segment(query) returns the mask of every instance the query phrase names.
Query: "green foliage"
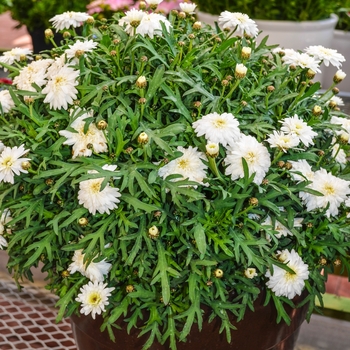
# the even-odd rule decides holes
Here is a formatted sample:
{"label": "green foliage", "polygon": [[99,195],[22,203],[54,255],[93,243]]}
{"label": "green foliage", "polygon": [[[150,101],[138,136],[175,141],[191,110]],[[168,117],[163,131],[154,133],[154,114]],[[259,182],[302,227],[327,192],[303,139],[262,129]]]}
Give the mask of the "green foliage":
{"label": "green foliage", "polygon": [[338,9],[344,6],[342,1],[334,1],[320,0],[314,1],[306,0],[290,0],[286,1],[272,0],[267,1],[253,0],[216,1],[198,0],[196,2],[200,11],[219,15],[222,11],[239,12],[247,14],[251,18],[255,19],[274,20],[301,21],[306,21],[319,20],[329,18],[331,13],[337,13]]}
{"label": "green foliage", "polygon": [[[24,146],[31,163],[27,173],[14,174],[14,183],[0,181],[0,211],[10,210],[12,220],[4,223],[3,238],[8,241],[9,269],[18,281],[22,277],[32,278],[31,268],[41,263],[48,276],[47,288],[58,294],[59,318],[79,313],[81,305],[75,300],[81,289],[90,279],[78,272],[68,273],[74,252],[81,249],[87,264],[105,259],[112,267],[103,281],[114,290],[103,313],[104,325],[112,338],[113,323],[120,318],[126,321],[128,330],[136,326],[149,337],[143,349],[151,348],[153,341],[168,342],[174,350],[178,341],[185,340],[193,325],[202,328],[202,307],[209,307],[211,319],[218,318],[229,342],[234,328],[230,318],[241,320],[262,291],[267,295],[266,302],[276,304],[279,322],[290,322],[284,306],[293,303],[285,297],[277,295],[266,287],[266,272],[279,266],[291,275],[295,271],[279,260],[281,250],[294,250],[308,266],[309,276],[305,284],[310,316],[315,307],[315,298],[323,299],[325,275],[333,270],[333,264],[338,258],[349,271],[350,228],[347,207],[342,200],[338,204],[339,213],[326,216],[329,205],[309,211],[301,197],[307,194],[322,197],[322,193],[308,187],[312,180],[294,181],[290,160],[307,160],[314,171],[324,169],[338,178],[349,179],[349,164],[340,164],[333,152],[336,144],[348,157],[350,145],[341,136],[341,127],[331,123],[332,117],[349,117],[327,103],[335,93],[335,84],[320,92],[320,83],[310,81],[308,68],[290,67],[263,40],[258,47],[255,40],[207,26],[195,30],[193,17],[181,18],[170,14],[171,30],[153,38],[127,34],[117,23],[122,14],[116,14],[112,20],[84,24],[80,36],[68,38],[50,52],[42,53],[42,59],[59,58],[77,40],[94,40],[99,45],[68,64],[79,72],[76,98],[69,108],[51,109],[42,88],[35,84],[33,91],[21,91],[14,85],[8,89],[15,105],[7,114],[0,109],[0,139],[6,147]],[[256,173],[250,173],[248,160],[242,157],[242,174],[233,180],[227,171],[226,157],[229,151],[221,145],[216,158],[206,155],[206,138],[195,133],[193,123],[208,113],[231,113],[237,118],[241,133],[252,136],[265,147],[272,161],[262,181],[256,183]],[[65,130],[74,131],[72,124],[77,105],[83,111],[91,111],[81,134],[86,133],[90,125],[105,121],[106,153],[93,150],[91,156],[72,157],[72,148],[58,132]],[[271,146],[267,140],[273,131],[280,130],[282,120],[296,114],[317,133],[309,147],[300,144],[285,151]],[[121,195],[117,206],[107,212],[92,214],[77,198],[82,181],[103,178],[101,188],[118,188]],[[182,155],[181,147],[195,147],[204,155],[201,163],[207,167],[205,179],[199,181],[174,173],[161,177],[159,170]],[[11,70],[10,77],[16,79],[30,62],[18,61],[13,65],[2,64]],[[247,67],[247,75],[239,79],[234,76],[238,63]],[[242,47],[251,47],[250,58],[242,57]],[[257,274],[248,279],[247,268],[254,268]],[[136,85],[140,76],[146,79],[145,87]],[[106,164],[118,166],[112,171],[101,168]],[[143,132],[148,136],[145,142],[138,140]],[[314,113],[315,106],[320,106],[323,113]],[[289,232],[280,235],[281,225]],[[294,221],[302,217],[300,228]],[[150,235],[155,226],[157,234]],[[317,12],[315,3],[312,12]]]}

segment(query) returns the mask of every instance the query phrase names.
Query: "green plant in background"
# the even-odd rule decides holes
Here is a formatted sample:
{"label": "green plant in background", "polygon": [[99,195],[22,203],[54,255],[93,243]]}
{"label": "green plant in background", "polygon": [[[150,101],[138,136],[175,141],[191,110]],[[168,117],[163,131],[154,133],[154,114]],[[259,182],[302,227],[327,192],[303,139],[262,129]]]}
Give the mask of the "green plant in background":
{"label": "green plant in background", "polygon": [[235,0],[231,1],[227,0],[210,1],[206,0],[200,0],[196,2],[200,11],[215,14],[219,14],[223,11],[227,10],[233,12],[241,12],[246,14],[251,18],[255,19],[274,20],[299,21],[308,21],[319,20],[329,18],[332,13],[336,13],[338,8],[344,6],[338,1],[319,0],[315,1],[306,0],[288,0],[284,1],[274,0],[269,1],[259,0]]}
{"label": "green plant in background", "polygon": [[[203,25],[193,17],[195,5],[187,3],[168,17],[135,9],[107,20],[97,21],[85,13],[62,14],[52,17],[53,28],[62,31],[81,25],[81,36],[66,36],[61,46],[33,58],[28,51],[13,50],[0,57],[0,64],[10,71],[13,84],[0,92],[0,244],[9,254],[8,267],[20,285],[22,277],[32,280],[31,268],[43,264],[42,271],[48,274],[47,287],[58,295],[58,320],[73,314],[103,315],[103,328],[112,331],[114,321],[127,315],[128,328],[138,326],[149,338],[143,349],[149,348],[153,341],[168,342],[174,350],[178,341],[185,341],[192,327],[202,326],[202,305],[208,306],[212,317],[218,317],[230,343],[233,327],[228,318],[228,313],[241,320],[261,292],[266,293],[266,302],[276,305],[279,321],[290,322],[283,305],[293,305],[294,296],[306,292],[304,303],[309,303],[308,318],[315,309],[315,298],[322,300],[327,275],[336,263],[349,272],[350,218],[349,116],[342,113],[336,87],[347,75],[339,69],[327,91],[320,92],[320,83],[311,81],[324,63],[339,66],[344,58],[336,52],[310,46],[307,52],[283,51],[266,46],[266,38],[258,45],[255,40],[258,30],[254,21],[242,14],[224,13],[218,21],[224,30]],[[142,318],[141,309],[152,316]]]}
{"label": "green plant in background", "polygon": [[49,19],[53,17],[55,14],[67,11],[81,11],[85,12],[87,4],[91,1],[87,0],[0,0],[0,13],[7,11],[10,11],[12,18],[20,23],[20,25],[25,25],[30,30],[46,28],[50,27]]}
{"label": "green plant in background", "polygon": [[336,29],[347,31],[350,31],[350,1],[347,1],[344,5],[348,7],[343,7],[338,10],[337,14],[339,18],[338,22],[336,26]]}

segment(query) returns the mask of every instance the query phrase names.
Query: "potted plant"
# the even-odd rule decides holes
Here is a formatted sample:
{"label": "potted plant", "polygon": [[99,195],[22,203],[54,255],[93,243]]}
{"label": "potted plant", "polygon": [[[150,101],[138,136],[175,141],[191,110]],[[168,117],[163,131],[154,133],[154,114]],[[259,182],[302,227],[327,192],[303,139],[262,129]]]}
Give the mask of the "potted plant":
{"label": "potted plant", "polygon": [[[44,30],[50,27],[49,19],[58,13],[62,13],[68,11],[86,11],[86,7],[90,0],[21,0],[7,0],[2,2],[0,9],[0,13],[7,11],[9,11],[12,18],[20,23],[19,26],[25,26],[32,39],[34,53],[37,53],[43,50],[52,48],[51,44],[45,37]],[[57,41],[59,43],[61,36],[60,36]]]}
{"label": "potted plant", "polygon": [[[86,13],[58,14],[50,20],[54,28],[63,31],[80,25],[82,35],[67,37],[65,43],[35,58],[25,53],[1,55],[0,64],[9,70],[13,83],[0,92],[0,205],[1,219],[0,244],[9,254],[8,268],[20,286],[21,278],[32,280],[31,268],[40,265],[47,276],[47,288],[57,294],[58,320],[71,316],[79,349],[112,349],[115,337],[122,348],[141,349],[192,349],[205,343],[223,349],[237,349],[241,341],[249,348],[260,349],[274,348],[292,349],[300,322],[317,310],[315,299],[322,300],[328,273],[338,264],[349,272],[349,226],[350,186],[348,157],[350,134],[348,118],[336,104],[337,85],[347,75],[339,69],[327,91],[320,92],[320,84],[311,82],[324,58],[321,51],[312,55],[291,50],[282,51],[266,45],[266,38],[257,45],[256,38],[259,31],[254,21],[235,13],[223,13],[219,21],[225,30],[202,25],[193,16],[195,4],[183,3],[167,17],[155,12],[157,4],[150,2],[150,8],[115,14],[112,19],[95,20]],[[253,322],[260,322],[250,337]],[[331,61],[337,63],[337,54]]]}
{"label": "potted plant", "polygon": [[342,5],[340,1],[330,1],[321,0],[310,2],[306,2],[302,0],[292,1],[294,0],[281,1],[241,0],[229,2],[221,1],[210,2],[205,0],[197,1],[199,10],[198,14],[200,19],[207,22],[209,21],[213,24],[215,18],[207,14],[219,15],[222,11],[241,12],[246,14],[251,18],[255,20],[259,27],[269,38],[269,44],[280,44],[281,46],[296,49],[302,49],[309,45],[322,45],[326,47],[330,47],[334,28],[337,22],[337,17],[335,14]]}
{"label": "potted plant", "polygon": [[[340,8],[337,13],[339,19],[335,29],[332,42],[331,47],[344,55],[348,60],[342,65],[342,70],[346,71],[350,71],[349,56],[350,58],[350,1],[346,0],[343,4],[343,7]],[[350,94],[350,85],[349,81],[344,81],[340,86],[342,92],[348,95]],[[328,83],[332,80],[332,75],[335,71],[333,67],[325,72],[325,82]]]}

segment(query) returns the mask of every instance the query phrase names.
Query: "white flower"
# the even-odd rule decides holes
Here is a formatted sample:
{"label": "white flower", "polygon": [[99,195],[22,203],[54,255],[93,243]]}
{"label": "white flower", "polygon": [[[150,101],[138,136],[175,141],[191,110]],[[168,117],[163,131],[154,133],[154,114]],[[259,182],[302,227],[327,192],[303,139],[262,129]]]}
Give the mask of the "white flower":
{"label": "white flower", "polygon": [[307,125],[308,124],[301,119],[296,114],[292,117],[286,118],[283,120],[281,129],[284,133],[289,134],[293,134],[297,136],[303,144],[308,148],[309,144],[313,145],[313,140],[312,140],[316,135],[317,137],[317,133],[313,131],[311,127]]}
{"label": "white flower", "polygon": [[340,148],[340,145],[337,143],[335,138],[333,138],[332,142],[335,143],[332,147],[332,157],[334,157],[337,162],[341,164],[346,164],[347,162],[347,158],[344,149]]}
{"label": "white flower", "polygon": [[[283,237],[287,237],[288,235],[293,236],[293,233],[285,226],[277,220],[275,220],[274,226],[273,224],[270,216],[267,216],[266,220],[260,225],[265,226],[272,226],[272,229],[278,232],[275,236],[275,237],[279,239],[283,236]],[[302,226],[301,224],[303,220],[303,218],[294,218],[293,227],[297,228]],[[267,239],[269,240],[269,236]]]}
{"label": "white flower", "polygon": [[346,73],[341,70],[338,70],[335,74],[333,80],[337,83],[338,83],[345,79],[346,75]]}
{"label": "white flower", "polygon": [[334,102],[332,103],[336,104],[336,106],[344,106],[344,102],[342,98],[338,96],[333,96],[328,100],[327,104],[328,106],[330,102]]}
{"label": "white flower", "polygon": [[[0,219],[0,235],[4,235],[3,234],[5,230],[5,226],[8,222],[12,220],[11,214],[9,209],[5,209],[2,213]],[[9,233],[12,231],[10,230],[6,231]]]}
{"label": "white flower", "polygon": [[54,109],[58,109],[63,108],[67,111],[68,104],[72,104],[74,99],[76,99],[78,91],[75,87],[80,83],[77,80],[80,74],[80,71],[67,66],[63,66],[57,73],[57,74],[49,77],[49,81],[45,87],[41,92],[46,95],[44,102],[50,104],[50,108]]}
{"label": "white flower", "polygon": [[183,155],[171,161],[159,169],[158,175],[164,179],[169,175],[178,174],[183,177],[174,179],[172,181],[179,181],[177,180],[187,179],[191,181],[194,181],[202,185],[204,185],[203,181],[206,176],[206,172],[207,166],[203,163],[202,159],[206,159],[205,155],[201,152],[197,151],[197,147],[194,148],[190,146],[188,149],[186,149],[180,146],[176,148],[183,153]]}
{"label": "white flower", "polygon": [[54,76],[59,73],[60,70],[65,66],[66,62],[66,55],[64,54],[60,55],[62,56],[57,57],[53,60],[52,60],[51,64],[48,68],[47,71],[47,75],[51,77]]}
{"label": "white flower", "polygon": [[217,143],[212,142],[208,142],[206,145],[206,154],[212,157],[216,157],[219,153],[220,147],[219,149],[219,144]]}
{"label": "white flower", "polygon": [[85,285],[80,288],[80,293],[75,300],[82,303],[82,307],[80,311],[81,314],[87,315],[91,313],[92,318],[95,319],[96,314],[99,315],[105,310],[105,306],[109,305],[108,297],[111,296],[111,292],[116,288],[112,287],[106,289],[107,283],[99,282],[94,282],[94,283],[90,281],[89,283]]}
{"label": "white flower", "polygon": [[290,148],[294,148],[297,147],[300,141],[299,137],[297,135],[290,133],[291,134],[286,134],[281,131],[275,131],[274,129],[273,134],[267,135],[269,136],[267,140],[266,141],[270,144],[272,148],[278,148],[284,152],[287,152]]}
{"label": "white flower", "polygon": [[0,93],[0,112],[7,113],[12,109],[15,105],[11,96],[8,90],[1,90]]}
{"label": "white flower", "polygon": [[76,63],[79,59],[76,55],[81,55],[86,53],[88,52],[92,52],[94,48],[95,49],[98,44],[92,40],[87,40],[83,41],[77,40],[73,45],[69,45],[69,49],[65,49],[65,53],[68,59],[72,59],[73,58]]}
{"label": "white flower", "polygon": [[22,172],[27,174],[28,172],[22,168],[22,162],[30,160],[29,158],[19,158],[30,150],[26,150],[22,144],[20,147],[15,146],[14,148],[8,147],[4,147],[4,149],[0,155],[0,181],[6,182],[14,184],[14,174],[18,175]]}
{"label": "white flower", "polygon": [[142,18],[140,23],[137,27],[136,29],[136,33],[142,35],[144,38],[147,34],[152,40],[155,34],[161,36],[162,34],[162,30],[161,21],[165,26],[166,29],[169,33],[169,29],[172,27],[170,22],[168,21],[166,17],[160,14],[156,13],[152,13],[148,14],[145,14]]}
{"label": "white flower", "polygon": [[75,27],[73,28],[79,27],[88,19],[90,18],[90,15],[87,13],[68,11],[61,14],[55,16],[49,20],[57,31],[65,29],[70,29],[70,27]]}
{"label": "white flower", "polygon": [[[20,48],[16,47],[9,51],[4,52],[2,56],[0,56],[0,62],[10,65],[11,65],[16,61],[20,61],[22,57],[23,58],[28,59],[32,59],[30,55],[32,54],[32,50],[24,48]],[[5,73],[7,69],[8,68],[4,68]]]}
{"label": "white flower", "polygon": [[[309,163],[305,160],[299,160],[297,161],[289,161],[292,165],[292,169],[290,170],[293,180],[300,182],[305,181],[313,181],[314,175],[315,173],[313,172],[311,167]],[[302,174],[302,175],[297,174],[296,172],[298,172]]]}
{"label": "white flower", "polygon": [[243,64],[237,64],[235,68],[235,78],[238,79],[242,79],[246,76],[247,72],[247,67]]}
{"label": "white flower", "polygon": [[[110,214],[110,210],[112,210],[118,207],[116,203],[121,201],[117,198],[121,196],[118,188],[111,187],[108,182],[101,192],[101,186],[104,178],[97,178],[95,179],[85,180],[80,182],[79,185],[78,197],[79,203],[89,210],[91,214],[95,215],[97,210],[101,214],[105,213]],[[101,167],[105,170],[109,170],[107,167]],[[88,173],[96,173],[96,171],[91,171]]]}
{"label": "white flower", "polygon": [[136,10],[134,7],[132,10],[126,11],[125,16],[120,19],[118,23],[121,27],[125,26],[125,31],[130,35],[134,34],[134,27],[137,27],[140,23],[145,14],[145,12],[141,10]]}
{"label": "white flower", "polygon": [[[80,272],[84,276],[88,278],[93,282],[103,282],[104,278],[104,275],[107,275],[112,265],[112,264],[106,262],[106,259],[95,263],[93,260],[90,263],[84,262],[84,258],[85,254],[82,254],[83,249],[81,249],[74,252],[74,254],[72,258],[72,262],[69,266],[67,270],[72,274],[76,272]],[[97,257],[93,258],[96,259]]]}
{"label": "white flower", "polygon": [[158,5],[164,0],[145,0],[148,5]]}
{"label": "white flower", "polygon": [[296,295],[300,295],[304,287],[305,283],[304,281],[308,279],[309,273],[308,269],[308,265],[303,262],[301,258],[298,254],[293,248],[290,252],[287,250],[282,251],[281,254],[284,258],[287,266],[295,272],[293,274],[281,268],[276,265],[273,265],[273,274],[268,270],[265,275],[269,280],[266,284],[268,288],[269,288],[274,292],[276,296],[284,296],[292,300]]}
{"label": "white flower", "polygon": [[193,14],[195,13],[195,9],[197,5],[194,3],[180,3],[179,5],[181,9],[181,11],[182,11],[188,14]]}
{"label": "white flower", "polygon": [[304,50],[306,53],[312,56],[316,59],[323,62],[327,67],[331,64],[336,67],[338,68],[341,66],[341,62],[345,62],[345,57],[341,54],[337,52],[337,50],[326,48],[320,45],[315,45],[317,46],[310,46]]}
{"label": "white flower", "polygon": [[32,91],[37,91],[31,84],[35,84],[41,87],[47,83],[47,67],[54,61],[51,59],[44,59],[42,60],[34,61],[25,67],[21,69],[20,74],[14,78],[13,83],[17,88],[21,90]]}
{"label": "white flower", "polygon": [[257,276],[258,276],[258,275],[255,268],[247,268],[244,272],[245,277],[250,278],[248,279],[252,279]]}
{"label": "white flower", "polygon": [[315,172],[313,181],[310,185],[306,186],[311,189],[319,192],[323,194],[323,196],[318,196],[308,193],[302,192],[298,195],[303,199],[308,211],[325,208],[329,205],[329,207],[326,212],[326,217],[334,216],[338,214],[338,207],[347,199],[347,195],[350,194],[350,182],[339,178],[329,173],[325,169],[321,169]]}
{"label": "white flower", "polygon": [[350,119],[338,117],[333,115],[329,123],[339,125],[342,127],[342,130],[336,130],[335,133],[336,135],[340,136],[341,139],[350,143]]}
{"label": "white flower", "polygon": [[[84,114],[75,119],[70,126],[72,128],[77,132],[73,132],[66,130],[62,130],[58,133],[68,139],[62,144],[69,145],[73,145],[73,153],[72,157],[73,159],[79,156],[91,156],[93,151],[97,153],[107,152],[107,141],[103,132],[96,127],[95,123],[90,123],[85,133],[84,131],[86,122],[85,123],[85,119],[91,117],[92,113],[84,113]],[[77,111],[81,111],[79,108]]]}
{"label": "white flower", "polygon": [[219,24],[223,29],[236,30],[238,35],[242,35],[246,34],[249,36],[256,37],[258,34],[258,29],[256,23],[251,19],[250,19],[248,15],[238,12],[233,13],[228,11],[223,11],[220,15],[218,19]]}
{"label": "white flower", "polygon": [[228,145],[233,145],[233,143],[239,139],[240,135],[239,123],[232,113],[227,113],[219,114],[215,112],[203,116],[200,120],[195,121],[192,125],[194,129],[197,136],[204,136],[208,142],[217,143],[221,143],[225,147]]}
{"label": "white flower", "polygon": [[224,162],[229,165],[225,170],[225,175],[231,175],[231,179],[234,180],[244,177],[244,170],[242,162],[243,157],[247,163],[250,176],[255,173],[254,182],[259,185],[262,181],[271,164],[270,156],[267,148],[260,143],[252,136],[247,136],[242,134],[239,140],[227,148],[228,152]]}
{"label": "white flower", "polygon": [[316,59],[305,53],[300,53],[293,50],[290,50],[286,55],[282,57],[282,59],[286,64],[291,65],[298,66],[304,69],[307,68],[317,73],[320,73],[321,71],[319,68],[319,60]]}
{"label": "white flower", "polygon": [[7,240],[1,235],[0,236],[0,249],[5,249],[3,248],[8,246]]}

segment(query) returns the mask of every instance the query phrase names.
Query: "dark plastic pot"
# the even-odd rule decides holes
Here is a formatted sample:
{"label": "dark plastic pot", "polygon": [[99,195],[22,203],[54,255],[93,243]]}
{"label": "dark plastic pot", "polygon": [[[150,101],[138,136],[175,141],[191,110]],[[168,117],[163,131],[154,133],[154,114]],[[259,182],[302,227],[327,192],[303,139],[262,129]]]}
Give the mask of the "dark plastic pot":
{"label": "dark plastic pot", "polygon": [[[51,42],[45,38],[45,29],[47,28],[39,28],[31,30],[27,29],[28,32],[32,39],[33,51],[36,55],[37,54],[45,50],[50,50],[54,47],[53,46]],[[54,39],[57,44],[61,43],[60,42],[63,38],[62,34],[58,33],[54,33]]]}
{"label": "dark plastic pot", "polygon": [[[255,312],[247,311],[244,319],[236,325],[238,330],[232,331],[232,340],[231,344],[227,344],[225,332],[219,335],[220,321],[216,319],[210,323],[207,322],[210,312],[206,306],[202,307],[205,312],[203,325],[201,333],[194,324],[186,342],[178,342],[177,347],[178,350],[268,350],[292,350],[295,346],[301,324],[305,320],[308,304],[295,310],[286,305],[286,311],[292,319],[290,327],[284,322],[276,323],[277,312],[272,302],[264,307],[263,304],[264,299],[261,297],[255,302]],[[126,331],[126,323],[118,322],[118,325],[122,327],[122,330],[115,330],[116,343],[112,342],[106,332],[101,333],[99,328],[102,323],[102,318],[98,317],[94,320],[89,316],[83,316],[79,317],[74,315],[71,319],[72,328],[78,350],[141,350],[143,345],[150,335],[147,334],[138,338],[139,330],[133,328],[128,335]],[[169,350],[169,344],[162,345],[155,342],[150,348],[150,350]],[[294,299],[296,304],[303,300],[303,296]]]}

